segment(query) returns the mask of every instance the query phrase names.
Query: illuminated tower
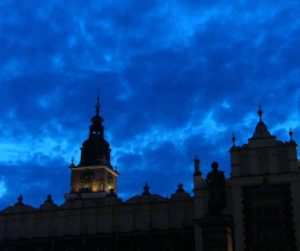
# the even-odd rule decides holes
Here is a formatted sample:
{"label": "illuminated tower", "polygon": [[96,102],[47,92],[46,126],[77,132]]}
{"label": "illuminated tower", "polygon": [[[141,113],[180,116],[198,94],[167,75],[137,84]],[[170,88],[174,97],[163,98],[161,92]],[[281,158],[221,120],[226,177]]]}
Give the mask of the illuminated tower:
{"label": "illuminated tower", "polygon": [[99,114],[100,109],[99,98],[97,96],[96,115],[90,119],[92,123],[89,128],[89,138],[83,142],[81,149],[81,156],[80,163],[76,166],[73,160],[70,167],[71,171],[71,192],[65,195],[65,199],[86,198],[94,198],[103,197],[110,192],[117,190],[117,179],[118,173],[112,166],[110,162],[110,154],[111,150],[108,142],[105,140],[104,135],[103,119]]}

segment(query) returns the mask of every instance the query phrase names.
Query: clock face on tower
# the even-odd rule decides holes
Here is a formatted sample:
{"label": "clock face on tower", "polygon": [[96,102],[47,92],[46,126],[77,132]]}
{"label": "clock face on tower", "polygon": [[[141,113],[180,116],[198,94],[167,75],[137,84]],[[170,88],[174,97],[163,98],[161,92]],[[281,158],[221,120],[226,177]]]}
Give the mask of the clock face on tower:
{"label": "clock face on tower", "polygon": [[83,172],[80,177],[80,181],[85,184],[89,183],[93,181],[95,177],[94,171],[92,170],[87,170]]}

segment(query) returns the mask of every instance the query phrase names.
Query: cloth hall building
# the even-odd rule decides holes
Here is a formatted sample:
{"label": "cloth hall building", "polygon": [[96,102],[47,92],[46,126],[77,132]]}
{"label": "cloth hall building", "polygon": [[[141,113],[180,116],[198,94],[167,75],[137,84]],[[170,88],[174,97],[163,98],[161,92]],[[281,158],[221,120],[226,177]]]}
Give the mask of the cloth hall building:
{"label": "cloth hall building", "polygon": [[96,107],[96,114],[91,120],[88,139],[83,142],[81,149],[81,157],[79,165],[71,164],[71,187],[69,193],[65,194],[65,202],[61,205],[55,205],[50,194],[39,208],[26,205],[21,195],[15,205],[6,208],[0,212],[0,251],[13,250],[50,251],[58,250],[67,251],[113,251],[117,250],[148,251],[234,251],[300,251],[300,176],[299,161],[297,157],[297,145],[293,138],[293,134],[291,130],[289,142],[283,142],[270,133],[263,119],[262,108],[258,112],[258,121],[253,134],[244,145],[237,146],[233,137],[233,146],[229,149],[231,164],[231,175],[226,180],[216,161],[212,163],[212,171],[203,178],[199,159],[194,159],[194,173],[190,173],[194,184],[193,194],[188,194],[180,183],[177,190],[168,198],[150,192],[149,186],[146,184],[142,193],[125,201],[118,197],[117,181],[119,173],[111,164],[110,159],[111,148],[104,136],[103,120],[99,113],[100,107],[98,100]]}

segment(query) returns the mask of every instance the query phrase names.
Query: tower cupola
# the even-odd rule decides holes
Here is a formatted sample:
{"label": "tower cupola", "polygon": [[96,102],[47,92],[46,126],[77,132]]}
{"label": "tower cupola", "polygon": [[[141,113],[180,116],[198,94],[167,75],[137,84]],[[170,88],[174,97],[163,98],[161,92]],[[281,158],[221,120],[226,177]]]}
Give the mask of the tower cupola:
{"label": "tower cupola", "polygon": [[100,108],[99,97],[97,97],[96,110],[96,115],[90,119],[92,123],[89,128],[89,135],[88,139],[83,142],[81,149],[81,158],[79,166],[94,165],[105,164],[110,166],[110,153],[111,151],[109,143],[104,139],[104,127],[102,124],[104,120],[100,115]]}

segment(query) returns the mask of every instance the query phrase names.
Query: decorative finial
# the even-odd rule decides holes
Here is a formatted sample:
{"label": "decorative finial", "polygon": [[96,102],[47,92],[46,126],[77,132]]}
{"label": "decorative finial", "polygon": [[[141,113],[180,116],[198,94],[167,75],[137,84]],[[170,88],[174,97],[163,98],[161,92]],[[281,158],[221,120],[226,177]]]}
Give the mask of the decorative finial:
{"label": "decorative finial", "polygon": [[194,162],[194,175],[202,175],[201,171],[200,170],[200,159],[197,157],[195,157]]}
{"label": "decorative finial", "polygon": [[176,192],[178,193],[179,192],[185,192],[184,187],[183,189],[183,184],[179,183],[181,184],[178,184]]}
{"label": "decorative finial", "polygon": [[109,191],[109,193],[105,196],[108,197],[113,198],[117,198],[117,194],[115,193],[115,189],[114,188],[110,188]]}
{"label": "decorative finial", "polygon": [[96,115],[99,116],[100,106],[99,95],[97,95],[97,102],[95,108],[96,106]]}
{"label": "decorative finial", "polygon": [[232,146],[235,147],[236,145],[236,138],[234,132],[232,135]]}
{"label": "decorative finial", "polygon": [[75,167],[75,160],[73,156],[71,160],[71,165],[68,167],[71,168]]}
{"label": "decorative finial", "polygon": [[261,122],[262,120],[263,111],[261,106],[259,106],[258,114],[260,119]]}
{"label": "decorative finial", "polygon": [[22,195],[19,195],[18,200],[17,198],[18,202],[14,205],[22,205],[20,206],[25,205],[23,203],[23,199]]}
{"label": "decorative finial", "polygon": [[293,141],[293,132],[291,128],[289,132],[290,140],[291,141]]}
{"label": "decorative finial", "polygon": [[52,197],[51,194],[48,194],[46,199],[45,202],[46,203],[53,203]]}
{"label": "decorative finial", "polygon": [[213,171],[217,171],[219,166],[218,162],[215,161],[211,163],[211,168],[212,166]]}
{"label": "decorative finial", "polygon": [[150,195],[150,188],[148,184],[149,183],[145,183],[145,185],[143,189],[144,189],[144,193],[143,191],[142,195]]}

